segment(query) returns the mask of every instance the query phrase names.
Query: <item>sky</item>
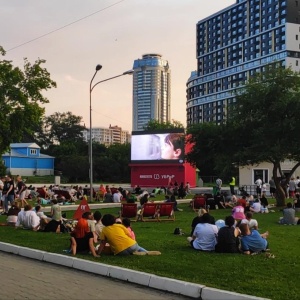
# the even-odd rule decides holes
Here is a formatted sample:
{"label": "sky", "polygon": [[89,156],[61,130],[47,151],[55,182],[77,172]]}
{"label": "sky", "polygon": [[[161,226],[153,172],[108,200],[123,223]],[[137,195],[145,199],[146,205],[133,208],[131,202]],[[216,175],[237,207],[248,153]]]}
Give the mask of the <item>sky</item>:
{"label": "sky", "polygon": [[[32,63],[39,58],[47,60],[43,66],[51,73],[51,79],[57,83],[57,87],[43,93],[50,101],[45,107],[45,115],[48,116],[56,112],[71,112],[77,116],[81,116],[84,124],[89,128],[89,86],[97,64],[101,64],[102,68],[97,74],[93,83],[115,76],[132,69],[134,60],[148,53],[159,53],[168,61],[171,71],[171,118],[186,125],[186,82],[190,75],[197,68],[196,51],[196,26],[197,22],[235,3],[236,0],[87,0],[53,0],[49,1],[33,0],[0,0],[1,7],[0,16],[0,44],[7,52],[4,59],[13,61],[14,66],[23,67],[24,57]],[[92,127],[107,127],[117,125],[128,131],[132,131],[132,75],[127,75],[97,85],[92,93]]]}

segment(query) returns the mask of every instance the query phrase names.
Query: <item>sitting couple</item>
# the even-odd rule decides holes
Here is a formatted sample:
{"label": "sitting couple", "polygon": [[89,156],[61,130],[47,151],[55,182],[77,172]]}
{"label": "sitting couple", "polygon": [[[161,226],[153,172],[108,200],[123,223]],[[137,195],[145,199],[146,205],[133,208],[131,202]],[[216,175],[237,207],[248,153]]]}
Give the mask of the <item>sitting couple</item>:
{"label": "sitting couple", "polygon": [[[94,233],[89,226],[86,216],[83,216],[78,222],[71,236],[71,244],[72,254],[76,256],[76,252],[90,251],[94,257],[99,257],[100,255],[107,246],[109,244],[111,251],[114,255],[129,255],[133,254],[138,255],[160,255],[160,252],[156,251],[148,251],[143,248],[139,246],[135,239],[133,239],[132,230],[129,230],[131,224],[127,222],[128,229],[123,224],[116,223],[116,219],[113,215],[109,214],[105,214],[97,223],[101,222],[104,227],[101,228],[101,232],[99,234],[100,241],[100,245],[96,252],[94,245],[97,241],[97,237],[95,237]],[[89,217],[91,214],[89,212]]]}

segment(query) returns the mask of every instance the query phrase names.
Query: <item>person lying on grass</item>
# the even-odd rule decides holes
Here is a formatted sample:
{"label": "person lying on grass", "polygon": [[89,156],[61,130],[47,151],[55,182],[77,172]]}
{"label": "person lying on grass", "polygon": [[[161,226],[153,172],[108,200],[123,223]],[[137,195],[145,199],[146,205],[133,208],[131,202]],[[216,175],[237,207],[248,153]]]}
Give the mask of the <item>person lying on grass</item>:
{"label": "person lying on grass", "polygon": [[105,214],[102,219],[102,223],[105,227],[102,230],[100,237],[101,242],[98,251],[99,256],[108,242],[114,255],[129,255],[133,254],[138,255],[158,255],[161,253],[157,251],[148,251],[139,246],[137,242],[130,237],[130,233],[124,225],[115,223],[115,217],[110,214]]}

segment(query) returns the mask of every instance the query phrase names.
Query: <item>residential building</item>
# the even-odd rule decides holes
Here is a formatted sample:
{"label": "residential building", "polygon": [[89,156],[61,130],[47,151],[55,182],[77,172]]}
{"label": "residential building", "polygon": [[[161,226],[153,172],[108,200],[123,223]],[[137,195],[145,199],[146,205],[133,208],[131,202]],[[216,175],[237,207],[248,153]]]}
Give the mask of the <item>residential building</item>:
{"label": "residential building", "polygon": [[48,175],[54,175],[54,157],[42,154],[38,145],[34,143],[14,143],[10,145],[10,151],[3,154],[2,157],[3,162],[7,169],[7,172],[13,175],[30,176],[37,175],[41,176]]}
{"label": "residential building", "polygon": [[193,72],[187,82],[187,125],[208,122],[223,123],[230,113],[230,108],[235,102],[235,92],[244,85],[247,80],[256,73],[264,71],[267,65],[272,62],[276,62],[285,67],[290,67],[295,71],[299,71],[300,63],[300,1],[284,0],[238,0],[234,4],[198,22],[196,27],[197,35],[196,53],[197,63],[197,70]]}
{"label": "residential building", "polygon": [[[123,131],[121,127],[115,126],[111,126],[110,124],[109,128],[98,127],[92,128],[92,138],[94,142],[97,142],[106,146],[107,146],[118,143],[121,144],[130,143],[131,139],[131,136],[128,131]],[[86,130],[84,131],[83,132],[83,138],[85,141],[89,141],[89,136],[90,138],[89,132],[90,131]]]}
{"label": "residential building", "polygon": [[160,122],[169,122],[170,120],[171,83],[170,68],[167,60],[163,59],[160,54],[146,54],[142,56],[142,59],[134,60],[133,71],[134,69],[133,78],[133,131],[139,131],[144,130],[144,126],[151,120],[156,120]]}

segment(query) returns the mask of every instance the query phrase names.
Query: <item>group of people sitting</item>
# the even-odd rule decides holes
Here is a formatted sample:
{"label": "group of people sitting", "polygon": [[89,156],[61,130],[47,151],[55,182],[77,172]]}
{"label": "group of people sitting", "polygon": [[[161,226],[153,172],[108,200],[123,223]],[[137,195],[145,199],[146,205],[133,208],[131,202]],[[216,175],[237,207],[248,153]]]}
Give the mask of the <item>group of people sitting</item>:
{"label": "group of people sitting", "polygon": [[56,232],[56,233],[63,232],[65,229],[64,224],[65,216],[66,215],[62,214],[61,207],[58,203],[57,200],[53,199],[50,213],[47,215],[43,212],[42,207],[38,204],[34,209],[30,204],[26,204],[23,210],[19,208],[16,204],[12,204],[8,211],[6,223],[1,224],[3,225],[14,226],[17,228],[27,229],[35,231]]}
{"label": "group of people sitting", "polygon": [[131,227],[130,220],[126,218],[121,219],[110,214],[106,214],[102,217],[101,211],[97,211],[93,214],[92,212],[85,212],[78,221],[71,235],[71,242],[70,249],[67,251],[75,255],[84,252],[90,252],[95,257],[99,257],[102,253],[118,255],[121,256],[134,254],[135,255],[160,255],[160,251],[149,251],[140,246],[139,245],[136,240],[135,234]]}
{"label": "group of people sitting", "polygon": [[204,209],[200,209],[198,212],[198,216],[193,219],[192,224],[192,236],[187,238],[193,249],[203,251],[215,251],[221,253],[236,253],[253,254],[268,251],[268,245],[267,238],[269,234],[268,231],[262,234],[258,233],[258,224],[256,220],[252,218],[252,212],[247,212],[243,219],[236,220],[232,215],[226,217],[225,220],[219,220],[215,222],[215,219]]}

